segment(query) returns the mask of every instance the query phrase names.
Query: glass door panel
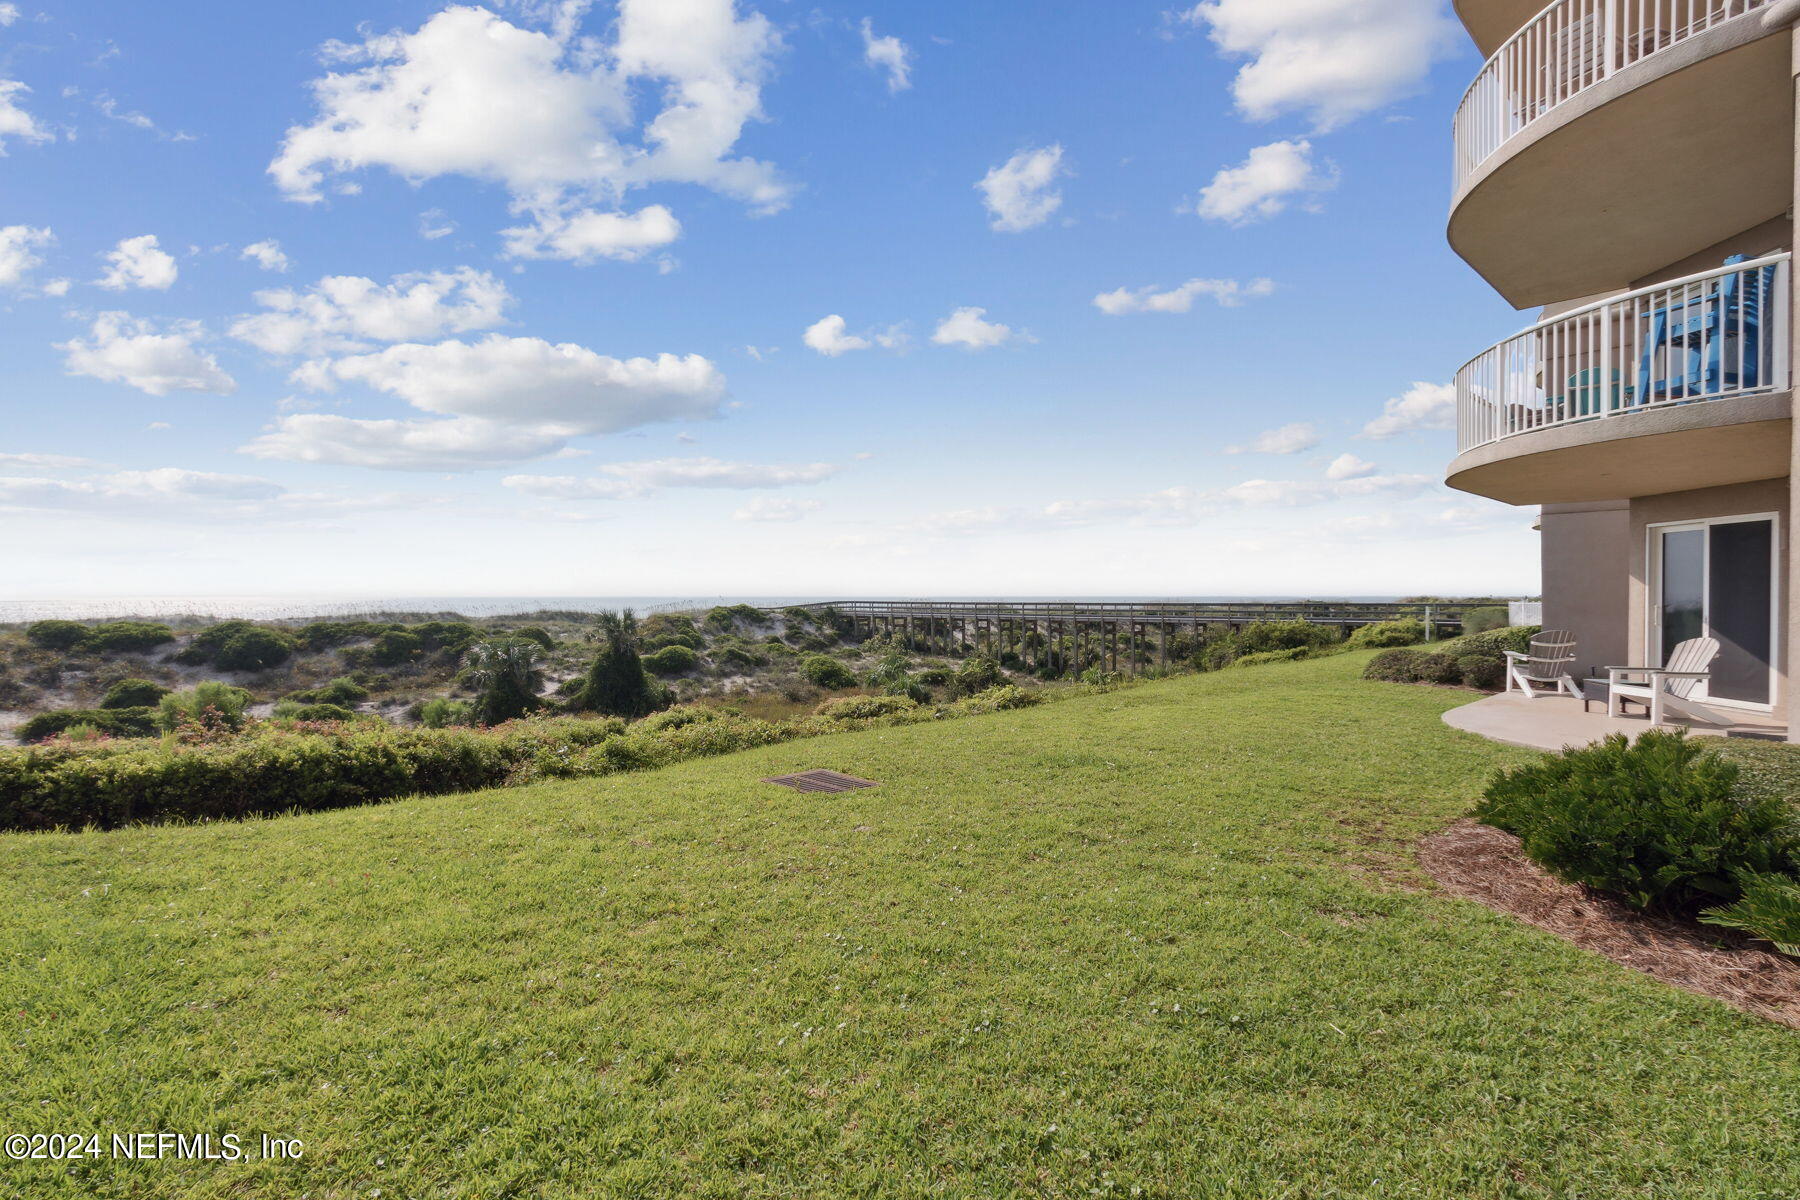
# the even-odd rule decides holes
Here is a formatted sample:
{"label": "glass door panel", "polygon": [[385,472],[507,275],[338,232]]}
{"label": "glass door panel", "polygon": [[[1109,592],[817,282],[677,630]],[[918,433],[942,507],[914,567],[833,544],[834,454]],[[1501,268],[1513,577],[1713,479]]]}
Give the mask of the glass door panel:
{"label": "glass door panel", "polygon": [[1705,528],[1683,528],[1663,532],[1660,559],[1660,603],[1661,657],[1657,665],[1667,662],[1671,650],[1682,641],[1705,635],[1706,565],[1707,537]]}
{"label": "glass door panel", "polygon": [[1708,595],[1706,621],[1709,634],[1720,642],[1720,655],[1713,665],[1707,693],[1711,698],[1765,704],[1771,700],[1773,522],[1764,520],[1714,524],[1709,527]]}

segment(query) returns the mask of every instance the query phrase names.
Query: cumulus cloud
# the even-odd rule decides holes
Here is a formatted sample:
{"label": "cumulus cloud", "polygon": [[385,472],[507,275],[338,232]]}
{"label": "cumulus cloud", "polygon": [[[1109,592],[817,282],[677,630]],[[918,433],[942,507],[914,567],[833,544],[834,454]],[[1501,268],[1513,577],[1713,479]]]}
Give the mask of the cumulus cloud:
{"label": "cumulus cloud", "polygon": [[733,520],[752,522],[795,522],[822,508],[821,502],[814,500],[768,497],[759,497],[733,512]]}
{"label": "cumulus cloud", "polygon": [[1152,312],[1165,313],[1185,313],[1190,311],[1196,298],[1208,296],[1222,307],[1239,307],[1248,299],[1270,296],[1275,290],[1273,282],[1265,278],[1258,278],[1245,283],[1236,280],[1195,278],[1173,289],[1159,291],[1154,285],[1135,289],[1121,288],[1095,296],[1093,304],[1109,315]]}
{"label": "cumulus cloud", "polygon": [[1455,429],[1456,413],[1456,390],[1454,384],[1436,384],[1416,381],[1406,392],[1385,402],[1382,414],[1366,424],[1359,436],[1374,439],[1386,439],[1406,432],[1450,430]]}
{"label": "cumulus cloud", "polygon": [[664,205],[652,205],[636,212],[584,210],[566,214],[549,212],[540,213],[532,225],[502,230],[506,252],[510,257],[535,259],[554,258],[587,265],[599,257],[632,262],[679,239],[682,227],[672,212]]}
{"label": "cumulus cloud", "polygon": [[1344,453],[1336,458],[1327,466],[1325,474],[1328,480],[1339,481],[1360,478],[1375,474],[1378,470],[1375,464],[1363,460],[1351,453]]}
{"label": "cumulus cloud", "polygon": [[1316,426],[1309,422],[1295,422],[1262,433],[1247,444],[1225,447],[1224,454],[1256,453],[1282,455],[1301,453],[1318,445],[1321,439]]}
{"label": "cumulus cloud", "polygon": [[725,379],[711,361],[699,355],[617,359],[578,345],[496,335],[475,342],[403,343],[372,353],[315,361],[296,374],[315,387],[359,382],[445,420],[366,420],[323,414],[293,414],[243,449],[263,457],[400,469],[460,470],[522,461],[566,450],[570,437],[614,433],[653,423],[716,417],[725,391]]}
{"label": "cumulus cloud", "polygon": [[899,37],[874,35],[871,19],[865,17],[861,23],[861,33],[864,45],[865,64],[886,74],[889,91],[895,93],[910,88],[911,50]]}
{"label": "cumulus cloud", "polygon": [[443,210],[434,208],[421,213],[419,219],[419,232],[421,237],[427,240],[436,240],[450,235],[455,232],[457,225]]}
{"label": "cumulus cloud", "polygon": [[762,464],[726,461],[705,457],[614,463],[599,467],[600,474],[586,477],[522,475],[509,476],[502,481],[505,486],[542,499],[567,501],[580,500],[608,500],[641,497],[666,488],[765,489],[818,484],[835,475],[840,468],[828,463],[794,464]]}
{"label": "cumulus cloud", "polygon": [[178,269],[174,258],[159,248],[156,235],[143,235],[122,240],[104,256],[108,267],[107,273],[97,282],[100,287],[112,290],[135,288],[166,290],[178,279]]}
{"label": "cumulus cloud", "polygon": [[1062,204],[1062,195],[1054,184],[1068,173],[1063,164],[1063,148],[1059,143],[1044,148],[1021,150],[1005,163],[993,168],[975,185],[991,215],[991,228],[1005,232],[1021,232],[1043,224]]}
{"label": "cumulus cloud", "polygon": [[150,321],[136,319],[123,312],[103,312],[95,318],[89,339],[75,338],[56,347],[65,353],[67,373],[127,384],[151,395],[162,396],[180,390],[230,395],[237,384],[199,344],[205,331],[195,322],[175,322],[160,332]]}
{"label": "cumulus cloud", "polygon": [[363,276],[327,276],[304,290],[273,289],[257,293],[255,299],[267,312],[241,317],[230,328],[231,335],[273,355],[312,354],[367,349],[370,343],[412,340],[486,329],[502,324],[513,298],[504,284],[490,273],[461,266],[453,270],[404,274],[383,285]]}
{"label": "cumulus cloud", "polygon": [[35,252],[55,242],[54,236],[50,228],[34,228],[23,225],[0,227],[0,287],[22,287],[29,273],[42,264],[43,259]]}
{"label": "cumulus cloud", "polygon": [[0,453],[0,467],[51,470],[62,470],[90,468],[99,465],[92,460],[80,457],[38,453]]}
{"label": "cumulus cloud", "polygon": [[20,103],[20,99],[31,91],[23,82],[0,78],[0,157],[6,157],[6,139],[10,137],[29,143],[41,143],[54,140],[54,134],[35,119]]}
{"label": "cumulus cloud", "polygon": [[9,2],[0,4],[0,28],[13,24],[19,18],[19,12],[15,4]]}
{"label": "cumulus cloud", "polygon": [[846,321],[841,315],[833,314],[820,319],[803,332],[803,343],[823,356],[834,357],[848,352],[870,348],[872,344],[866,337],[846,334]]}
{"label": "cumulus cloud", "polygon": [[1263,121],[1294,112],[1305,115],[1319,132],[1329,131],[1420,90],[1434,62],[1455,50],[1457,30],[1440,0],[1207,0],[1180,14],[1182,20],[1206,28],[1222,54],[1249,59],[1234,79],[1233,93],[1240,112],[1252,120]]}
{"label": "cumulus cloud", "polygon": [[1329,190],[1337,185],[1336,168],[1314,164],[1310,141],[1279,141],[1253,149],[1242,165],[1220,170],[1209,185],[1203,189],[1193,209],[1199,216],[1241,226],[1272,217],[1284,211],[1296,198]]}
{"label": "cumulus cloud", "polygon": [[939,345],[960,345],[972,350],[978,350],[999,346],[1015,340],[1031,340],[1028,336],[1005,325],[984,320],[987,309],[978,307],[960,307],[940,322],[933,334],[932,341]]}
{"label": "cumulus cloud", "polygon": [[243,260],[254,262],[264,270],[276,272],[287,272],[291,262],[276,240],[271,239],[254,243],[244,247],[240,256]]}
{"label": "cumulus cloud", "polygon": [[[761,93],[781,40],[761,14],[740,14],[735,0],[621,0],[610,41],[578,34],[577,19],[585,5],[564,6],[546,31],[520,27],[483,8],[451,5],[413,31],[373,34],[356,44],[329,43],[323,51],[333,69],[311,85],[318,112],[313,123],[291,127],[269,171],[284,194],[299,201],[320,201],[328,176],[379,167],[414,182],[459,174],[501,185],[533,224],[506,234],[519,253],[587,258],[628,256],[654,238],[671,239],[676,225],[665,213],[609,211],[629,189],[657,183],[691,183],[734,197],[765,213],[785,206],[792,190],[770,164],[732,154],[746,124],[762,118]],[[633,98],[655,95],[661,105],[641,129],[634,127]]]}

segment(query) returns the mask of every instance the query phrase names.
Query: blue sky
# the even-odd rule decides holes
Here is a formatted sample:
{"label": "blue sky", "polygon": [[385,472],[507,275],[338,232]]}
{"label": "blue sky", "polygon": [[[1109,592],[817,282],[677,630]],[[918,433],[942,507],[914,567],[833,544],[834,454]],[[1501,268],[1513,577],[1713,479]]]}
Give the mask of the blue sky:
{"label": "blue sky", "polygon": [[1535,590],[1532,515],[1447,491],[1438,482],[1453,450],[1444,386],[1459,363],[1523,322],[1445,247],[1450,111],[1479,63],[1436,0],[1224,0],[1187,6],[654,0],[584,3],[49,4],[15,0],[0,10],[0,541],[15,597],[187,594],[1361,594]]}

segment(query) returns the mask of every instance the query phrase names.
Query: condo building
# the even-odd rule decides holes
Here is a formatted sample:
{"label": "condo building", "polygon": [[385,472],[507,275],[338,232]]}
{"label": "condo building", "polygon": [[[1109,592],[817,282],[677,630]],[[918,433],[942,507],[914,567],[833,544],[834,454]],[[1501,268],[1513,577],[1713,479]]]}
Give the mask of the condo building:
{"label": "condo building", "polygon": [[1793,445],[1795,127],[1798,0],[1505,0],[1455,0],[1462,23],[1487,58],[1454,118],[1454,193],[1447,234],[1454,249],[1515,308],[1536,310],[1532,325],[1476,354],[1456,374],[1458,454],[1446,472],[1449,486],[1511,504],[1540,507],[1544,626],[1574,632],[1582,674],[1617,665],[1657,667],[1686,640],[1707,636],[1720,645],[1701,693],[1711,707],[1789,723],[1789,681],[1797,672],[1790,542]]}

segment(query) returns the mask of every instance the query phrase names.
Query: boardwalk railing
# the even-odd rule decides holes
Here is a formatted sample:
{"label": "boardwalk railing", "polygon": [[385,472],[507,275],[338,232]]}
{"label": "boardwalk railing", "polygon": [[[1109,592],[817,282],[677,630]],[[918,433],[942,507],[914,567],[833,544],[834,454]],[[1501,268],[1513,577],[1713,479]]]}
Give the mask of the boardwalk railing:
{"label": "boardwalk railing", "polygon": [[1788,325],[1790,254],[1783,253],[1723,267],[1613,297],[1549,318],[1492,347],[1465,364],[1456,376],[1459,453],[1518,433],[1576,422],[1619,417],[1663,406],[1776,391],[1789,387]]}
{"label": "boardwalk railing", "polygon": [[949,653],[973,651],[999,658],[1011,655],[1030,670],[1049,669],[1062,673],[1096,667],[1134,672],[1148,665],[1169,665],[1172,646],[1210,626],[1229,626],[1235,630],[1256,622],[1300,620],[1348,628],[1405,618],[1421,620],[1431,637],[1460,631],[1465,609],[1463,605],[1331,602],[1196,602],[851,600],[786,606],[784,612],[803,610],[821,618],[830,612],[861,635],[885,634],[913,648]]}
{"label": "boardwalk railing", "polygon": [[1764,7],[1770,0],[1555,0],[1495,52],[1467,91],[1455,116],[1455,186],[1459,191],[1475,173],[1510,138],[1616,72],[1664,52],[1708,30]]}

